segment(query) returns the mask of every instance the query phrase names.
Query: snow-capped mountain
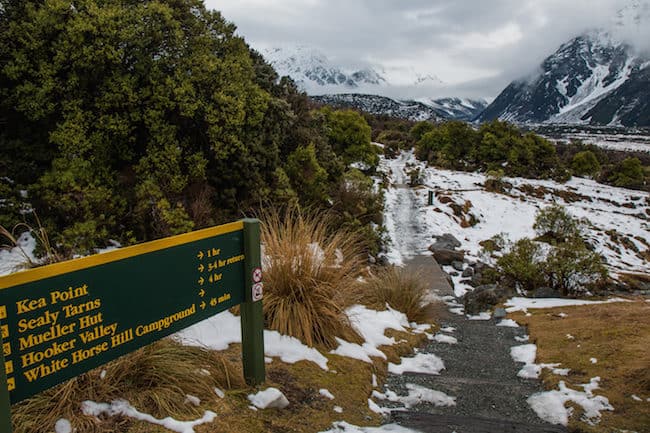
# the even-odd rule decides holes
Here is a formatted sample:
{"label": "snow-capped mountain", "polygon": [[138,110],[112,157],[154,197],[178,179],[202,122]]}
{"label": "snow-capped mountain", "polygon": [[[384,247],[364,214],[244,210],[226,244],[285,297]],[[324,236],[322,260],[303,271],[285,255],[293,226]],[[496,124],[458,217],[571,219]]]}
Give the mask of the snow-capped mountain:
{"label": "snow-capped mountain", "polygon": [[332,95],[311,96],[314,101],[340,108],[352,108],[376,115],[384,115],[416,121],[429,120],[449,119],[470,120],[477,116],[487,105],[486,100],[475,100],[455,98],[430,99],[424,98],[417,100],[398,100],[383,96],[360,94],[330,94]]}
{"label": "snow-capped mountain", "polygon": [[[281,76],[290,76],[299,87],[321,103],[339,107],[354,108],[374,114],[387,115],[414,120],[424,120],[444,118],[471,120],[487,106],[487,101],[455,98],[434,99],[426,97],[431,90],[444,88],[445,84],[434,74],[423,74],[408,66],[386,68],[379,66],[369,66],[356,70],[347,70],[334,64],[320,51],[304,46],[297,47],[277,48],[262,51],[262,54]],[[416,94],[422,91],[422,97],[417,99],[395,97],[405,86],[411,90],[416,89]]]}
{"label": "snow-capped mountain", "polygon": [[524,79],[517,80],[508,85],[477,119],[482,122],[496,118],[521,123],[572,123],[635,126],[650,126],[650,70],[650,57],[628,43],[625,36],[630,28],[640,26],[642,22],[647,22],[648,4],[635,1],[627,8],[619,12],[615,26],[608,30],[594,30],[586,32],[562,45],[556,52],[543,61],[538,72]]}
{"label": "snow-capped mountain", "polygon": [[351,69],[341,67],[333,62],[319,50],[305,46],[293,46],[295,47],[274,48],[261,51],[266,60],[272,65],[281,76],[290,76],[301,89],[311,95],[318,95],[344,93],[369,93],[387,96],[391,89],[400,86],[411,86],[424,89],[444,87],[444,83],[436,76],[432,74],[424,74],[408,67],[397,67],[385,68],[379,65],[367,65],[361,68]]}
{"label": "snow-capped mountain", "polygon": [[357,70],[347,71],[331,63],[327,57],[317,50],[303,46],[288,48],[275,48],[262,51],[262,55],[275,68],[279,75],[291,77],[301,89],[310,94],[328,93],[340,89],[346,89],[348,91],[362,87],[387,85],[385,78],[372,68],[365,68]]}

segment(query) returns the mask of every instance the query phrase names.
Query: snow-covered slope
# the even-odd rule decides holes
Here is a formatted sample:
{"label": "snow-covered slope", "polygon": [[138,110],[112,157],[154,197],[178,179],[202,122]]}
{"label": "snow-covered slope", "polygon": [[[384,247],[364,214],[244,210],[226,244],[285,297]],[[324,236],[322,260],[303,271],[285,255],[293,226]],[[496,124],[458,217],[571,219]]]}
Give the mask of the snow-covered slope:
{"label": "snow-covered slope", "polygon": [[[395,159],[381,158],[380,169],[390,177],[391,185],[386,192],[385,226],[392,243],[387,254],[389,261],[399,264],[418,251],[407,239],[416,239],[421,250],[435,237],[450,233],[460,241],[469,260],[484,260],[481,242],[501,233],[511,241],[536,236],[533,228],[536,212],[552,204],[562,204],[572,216],[585,221],[585,235],[596,251],[605,258],[608,268],[615,274],[622,272],[649,273],[650,265],[645,255],[650,247],[650,224],[645,213],[650,197],[648,193],[599,184],[592,180],[575,177],[565,184],[553,181],[518,178],[504,179],[512,186],[502,195],[484,189],[485,174],[437,169],[417,160],[411,152],[404,152]],[[408,172],[420,168],[425,187],[408,189],[402,185]],[[465,206],[478,223],[473,226],[466,226],[453,209]],[[436,197],[432,206],[427,206],[428,189],[434,191]]]}
{"label": "snow-covered slope", "polygon": [[316,96],[311,96],[315,101],[340,108],[351,108],[377,115],[386,115],[415,121],[443,119],[451,119],[470,120],[474,118],[487,106],[487,101],[480,99],[476,100],[455,98],[443,98],[439,99],[423,98],[416,100],[398,100],[383,96],[347,93],[349,94],[336,94]]}
{"label": "snow-covered slope", "polygon": [[650,7],[647,2],[635,0],[628,7],[621,10],[611,28],[588,31],[563,44],[557,51],[543,61],[537,72],[526,78],[512,81],[476,120],[487,121],[497,118],[520,123],[577,123],[601,125],[650,126],[650,57],[627,42],[631,29],[641,30],[644,25],[650,25]]}

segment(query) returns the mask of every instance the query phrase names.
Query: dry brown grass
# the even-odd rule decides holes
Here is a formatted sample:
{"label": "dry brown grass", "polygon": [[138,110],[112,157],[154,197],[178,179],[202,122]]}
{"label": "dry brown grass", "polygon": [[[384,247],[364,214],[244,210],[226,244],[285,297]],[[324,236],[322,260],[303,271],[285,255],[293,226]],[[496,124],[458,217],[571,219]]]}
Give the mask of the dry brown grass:
{"label": "dry brown grass", "polygon": [[[186,395],[190,394],[199,397],[203,403],[216,400],[214,387],[225,389],[244,386],[239,359],[232,360],[225,357],[220,353],[199,348],[183,346],[169,339],[164,339],[34,396],[12,407],[12,417],[15,433],[51,433],[57,420],[65,417],[81,432],[125,432],[133,420],[117,417],[101,420],[85,416],[80,411],[81,403],[86,400],[108,403],[116,399],[125,399],[139,410],[160,418],[172,416],[182,419],[201,417],[203,410],[185,402]],[[106,371],[104,380],[100,377],[102,370]]]}
{"label": "dry brown grass", "polygon": [[[20,223],[14,226],[11,231],[0,225],[0,239],[5,238],[5,243],[1,244],[0,248],[7,249],[18,248],[21,254],[24,258],[24,267],[29,268],[62,261],[63,257],[59,255],[50,242],[49,236],[45,228],[43,227],[39,218],[34,210],[32,214],[35,220],[35,228],[26,222]],[[43,255],[42,259],[36,262],[32,260],[30,256],[19,244],[17,234],[21,233],[26,231],[30,232],[35,238],[37,245]]]}
{"label": "dry brown grass", "polygon": [[[561,377],[549,373],[542,376],[546,388],[554,390],[562,379],[572,388],[582,390],[578,385],[588,383],[590,379],[597,376],[601,377],[600,388],[594,393],[606,396],[614,408],[613,412],[603,410],[601,423],[593,427],[579,421],[579,413],[571,418],[570,427],[573,431],[596,432],[601,433],[624,430],[640,432],[650,432],[650,406],[646,399],[650,397],[650,303],[639,300],[634,302],[563,308],[530,310],[533,316],[527,317],[519,312],[514,317],[517,321],[528,326],[531,340],[538,345],[537,363],[562,363],[562,367],[572,369],[568,377]],[[631,395],[639,396],[644,401],[635,401]],[[597,358],[597,364],[590,363],[590,358]],[[569,316],[563,318],[558,315],[562,312]],[[575,339],[566,338],[570,333]]]}
{"label": "dry brown grass", "polygon": [[360,338],[351,327],[344,313],[344,308],[349,305],[356,279],[363,268],[365,261],[361,244],[355,234],[334,230],[329,224],[327,214],[303,213],[295,209],[284,211],[270,211],[260,216],[262,241],[265,256],[263,260],[265,285],[264,312],[267,327],[286,335],[292,335],[310,346],[321,345],[330,349],[337,345],[336,336],[352,342],[359,342]]}
{"label": "dry brown grass", "polygon": [[418,272],[413,272],[403,268],[390,266],[379,270],[358,287],[358,302],[376,309],[385,309],[386,303],[392,308],[406,314],[409,321],[421,323],[430,319],[431,311],[428,307],[427,296],[428,288],[422,275]]}

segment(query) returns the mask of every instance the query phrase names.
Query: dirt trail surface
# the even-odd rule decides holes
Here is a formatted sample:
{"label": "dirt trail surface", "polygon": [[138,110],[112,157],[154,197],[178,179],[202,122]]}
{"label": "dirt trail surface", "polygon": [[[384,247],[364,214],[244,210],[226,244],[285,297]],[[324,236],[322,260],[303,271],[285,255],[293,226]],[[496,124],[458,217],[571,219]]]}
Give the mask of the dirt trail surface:
{"label": "dirt trail surface", "polygon": [[[445,368],[439,375],[408,373],[401,375],[388,375],[386,387],[400,395],[408,394],[406,384],[414,384],[445,393],[456,398],[456,406],[437,407],[429,403],[420,403],[407,411],[399,410],[392,412],[391,421],[422,432],[459,433],[540,432],[566,432],[563,427],[546,423],[537,417],[525,400],[531,395],[542,390],[538,381],[519,378],[517,374],[522,365],[514,362],[510,354],[510,347],[521,344],[515,340],[514,336],[525,336],[525,328],[497,326],[494,320],[470,320],[466,316],[451,313],[445,308],[441,308],[437,316],[442,328],[453,327],[455,331],[445,333],[458,339],[457,345],[434,341],[420,349],[420,353],[432,353],[444,360]],[[421,273],[436,295],[441,297],[453,295],[453,291],[437,263],[429,256],[416,256],[407,262],[407,267]]]}

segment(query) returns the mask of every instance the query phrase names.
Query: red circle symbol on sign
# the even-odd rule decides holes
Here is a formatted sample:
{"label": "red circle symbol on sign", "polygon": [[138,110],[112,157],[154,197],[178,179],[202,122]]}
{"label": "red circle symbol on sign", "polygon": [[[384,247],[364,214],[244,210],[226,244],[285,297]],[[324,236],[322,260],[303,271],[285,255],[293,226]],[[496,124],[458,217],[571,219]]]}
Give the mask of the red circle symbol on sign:
{"label": "red circle symbol on sign", "polygon": [[262,269],[259,267],[258,267],[253,270],[252,276],[254,283],[258,283],[262,281]]}

